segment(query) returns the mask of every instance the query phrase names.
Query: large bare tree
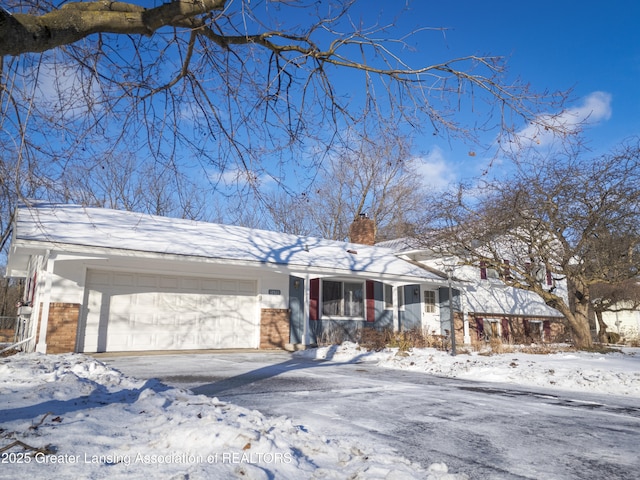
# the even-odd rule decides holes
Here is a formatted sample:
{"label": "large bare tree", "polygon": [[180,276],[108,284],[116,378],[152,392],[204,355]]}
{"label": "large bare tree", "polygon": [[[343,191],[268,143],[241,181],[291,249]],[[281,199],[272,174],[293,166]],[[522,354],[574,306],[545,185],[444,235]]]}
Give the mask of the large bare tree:
{"label": "large bare tree", "polygon": [[[640,268],[640,143],[633,141],[622,146],[615,152],[592,160],[572,155],[566,158],[556,154],[548,158],[531,158],[529,162],[521,159],[512,175],[474,188],[473,192],[462,189],[442,200],[433,211],[439,227],[436,243],[442,251],[454,254],[468,264],[493,268],[503,273],[502,279],[507,285],[535,292],[549,305],[564,315],[577,346],[586,348],[593,345],[588,315],[591,307],[604,308],[604,285],[618,287],[637,277]],[[568,286],[568,300],[564,298],[553,283],[566,279]],[[597,285],[600,289],[597,298],[592,296],[592,291]],[[549,273],[551,282],[547,281],[545,272]]]}
{"label": "large bare tree", "polygon": [[336,240],[348,240],[351,223],[362,213],[374,221],[376,242],[406,235],[413,224],[419,220],[426,194],[426,180],[419,170],[419,159],[412,158],[410,139],[388,126],[384,128],[380,126],[371,131],[352,131],[349,136],[350,140],[344,147],[337,150],[318,171],[318,178],[311,189],[299,193],[293,197],[278,192],[270,198],[268,211],[273,223],[277,229],[291,233],[308,234]]}
{"label": "large bare tree", "polygon": [[[309,184],[320,164],[348,140],[342,133],[364,118],[390,118],[402,129],[419,126],[430,133],[446,133],[476,140],[477,127],[505,136],[524,122],[543,123],[550,121],[545,114],[561,96],[532,92],[524,82],[510,81],[502,58],[472,54],[448,59],[428,46],[442,43],[442,29],[420,26],[410,31],[398,31],[394,15],[374,16],[366,2],[351,0],[262,0],[176,0],[146,8],[134,2],[89,1],[56,3],[44,0],[7,0],[0,9],[0,158],[12,178],[34,175],[27,183],[38,186],[37,196],[69,199],[71,172],[97,166],[105,158],[133,156],[152,163],[154,169],[198,176],[216,192],[232,172],[241,172],[242,186],[255,190],[258,179],[270,176],[277,183],[291,166],[309,172]],[[461,122],[459,112],[480,114],[482,121]],[[411,4],[388,2],[387,9],[407,10]],[[4,216],[12,209],[13,198],[3,198]],[[410,54],[416,47],[426,52],[419,57]],[[17,195],[30,193],[18,187]]]}

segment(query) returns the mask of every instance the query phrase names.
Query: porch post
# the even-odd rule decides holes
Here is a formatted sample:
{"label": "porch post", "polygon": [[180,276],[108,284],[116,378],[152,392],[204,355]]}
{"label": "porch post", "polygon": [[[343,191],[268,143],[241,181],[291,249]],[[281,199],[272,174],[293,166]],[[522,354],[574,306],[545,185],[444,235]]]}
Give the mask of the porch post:
{"label": "porch post", "polygon": [[400,330],[399,311],[400,306],[398,302],[398,292],[399,288],[396,284],[392,290],[392,294],[393,310],[392,308],[393,316],[393,332],[397,332]]}
{"label": "porch post", "polygon": [[466,289],[460,288],[460,298],[461,308],[463,316],[464,334],[464,341],[463,339],[465,345],[471,345],[471,340],[469,322],[468,306],[467,293]]}
{"label": "porch post", "polygon": [[33,320],[37,323],[40,318],[40,328],[37,340],[36,351],[42,353],[46,353],[47,346],[46,342],[48,323],[50,302],[50,298],[54,260],[52,259],[49,250],[45,257],[46,268],[43,273],[45,278],[43,280],[40,275],[37,295],[34,300],[38,303],[38,309],[37,313],[38,317]]}
{"label": "porch post", "polygon": [[464,344],[466,345],[470,345],[471,343],[470,331],[469,326],[469,317],[468,312],[464,311],[463,314],[464,336]]}

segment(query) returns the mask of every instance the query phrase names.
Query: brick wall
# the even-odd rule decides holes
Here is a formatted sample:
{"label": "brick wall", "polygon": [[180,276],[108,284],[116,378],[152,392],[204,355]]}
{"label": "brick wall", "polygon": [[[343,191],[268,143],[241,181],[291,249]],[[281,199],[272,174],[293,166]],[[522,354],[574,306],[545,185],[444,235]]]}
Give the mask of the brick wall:
{"label": "brick wall", "polygon": [[284,348],[289,341],[290,310],[286,309],[261,309],[260,334],[260,349]]}
{"label": "brick wall", "polygon": [[80,304],[60,303],[50,303],[49,308],[49,316],[47,326],[47,353],[66,353],[75,351],[78,323],[80,311]]}

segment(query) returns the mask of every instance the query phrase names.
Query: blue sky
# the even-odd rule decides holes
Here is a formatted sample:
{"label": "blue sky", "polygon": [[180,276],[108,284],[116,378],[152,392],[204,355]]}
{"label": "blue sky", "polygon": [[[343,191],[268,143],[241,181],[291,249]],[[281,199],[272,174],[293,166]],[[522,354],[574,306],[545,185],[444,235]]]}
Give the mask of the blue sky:
{"label": "blue sky", "polygon": [[[616,0],[607,2],[588,0],[579,2],[562,0],[540,0],[536,2],[462,0],[446,2],[426,0],[413,0],[409,13],[402,16],[398,27],[406,31],[416,27],[446,27],[445,38],[440,40],[434,33],[434,45],[415,45],[420,51],[415,60],[424,55],[427,61],[434,48],[443,48],[437,54],[452,57],[474,54],[506,56],[510,78],[519,77],[537,91],[572,90],[568,106],[576,115],[589,116],[589,126],[584,133],[584,139],[595,155],[608,151],[625,139],[640,134],[640,11],[640,2]],[[431,162],[432,173],[450,180],[460,179],[462,170],[468,175],[479,172],[488,160],[480,155],[470,158],[468,145],[429,135],[416,136],[416,149]],[[369,12],[384,9],[389,1],[367,1]]]}
{"label": "blue sky", "polygon": [[[413,68],[468,55],[505,56],[511,79],[519,78],[538,91],[572,90],[572,101],[566,107],[575,118],[588,119],[589,127],[585,130],[584,139],[596,155],[609,151],[625,139],[640,134],[640,31],[640,1],[612,0],[608,2],[548,0],[526,3],[503,0],[460,0],[456,1],[412,0],[359,0],[353,8],[352,17],[354,21],[362,20],[365,25],[393,23],[397,13],[407,4],[407,10],[398,19],[393,34],[400,35],[427,27],[447,29],[443,31],[424,31],[407,41],[416,51],[401,51]],[[439,187],[450,181],[469,179],[485,170],[495,153],[444,135],[434,136],[428,127],[414,136],[414,153],[430,183]],[[284,153],[285,165],[272,168],[271,174],[279,176],[294,189],[306,189],[309,174],[305,165],[299,166],[300,175],[291,172],[306,152],[302,149],[291,154],[290,160]],[[293,0],[252,0],[251,6],[261,5],[287,26],[306,22]],[[357,73],[340,71],[335,83],[340,95],[357,98],[363,87],[362,75],[356,83]],[[219,173],[223,182],[235,182],[242,168],[228,168]],[[194,159],[200,152],[178,151],[183,162],[197,164]],[[462,120],[482,121],[481,116],[471,117],[467,103],[459,115]],[[201,149],[215,155],[215,139],[202,142]],[[495,130],[481,138],[485,145],[491,145],[495,137]],[[144,5],[158,4],[161,0],[139,0]],[[261,155],[260,145],[251,144],[257,157]],[[261,184],[268,189],[271,179],[264,176]],[[43,80],[41,90],[46,99],[48,91]],[[278,7],[283,6],[286,17],[279,17]],[[217,84],[215,75],[211,81],[214,88]],[[561,111],[545,111],[552,116]],[[79,80],[70,74],[71,82]],[[50,75],[59,84],[60,79]],[[146,152],[134,152],[142,156]]]}

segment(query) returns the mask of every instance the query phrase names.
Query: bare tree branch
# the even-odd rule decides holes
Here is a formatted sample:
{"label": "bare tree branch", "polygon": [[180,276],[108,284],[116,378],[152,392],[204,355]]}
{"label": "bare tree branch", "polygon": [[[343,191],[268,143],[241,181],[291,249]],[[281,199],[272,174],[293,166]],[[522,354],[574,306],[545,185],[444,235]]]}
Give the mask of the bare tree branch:
{"label": "bare tree branch", "polygon": [[18,55],[41,52],[73,43],[95,33],[109,33],[131,35],[151,35],[163,27],[196,28],[204,24],[196,19],[199,15],[223,9],[228,0],[179,0],[166,3],[154,8],[148,9],[133,4],[117,2],[104,1],[94,2],[74,2],[65,4],[59,9],[39,16],[19,13],[12,15],[4,9],[0,9],[0,55]]}
{"label": "bare tree branch", "polygon": [[[45,0],[7,0],[0,12],[0,141],[2,169],[12,179],[5,205],[15,205],[16,197],[33,195],[76,202],[93,196],[68,184],[76,171],[99,172],[95,167],[106,158],[139,158],[133,177],[155,171],[175,172],[175,185],[199,185],[199,197],[206,204],[251,193],[258,202],[265,198],[260,189],[267,180],[296,193],[310,191],[321,167],[346,148],[354,125],[390,123],[404,135],[420,130],[477,141],[480,134],[492,130],[491,139],[511,134],[524,122],[543,123],[550,117],[542,115],[562,103],[564,95],[532,92],[526,83],[509,81],[502,57],[464,55],[444,61],[441,56],[413,55],[415,45],[427,46],[440,29],[420,28],[399,32],[393,19],[360,21],[363,2],[348,0],[269,2],[214,0],[175,0],[147,10],[134,3],[97,1],[63,3],[59,8]],[[296,189],[284,185],[291,169],[298,173]],[[190,186],[176,192],[176,204],[183,205]],[[464,109],[470,110],[483,121],[462,121]],[[549,128],[562,130],[551,122]],[[188,177],[198,181],[183,182]]]}

